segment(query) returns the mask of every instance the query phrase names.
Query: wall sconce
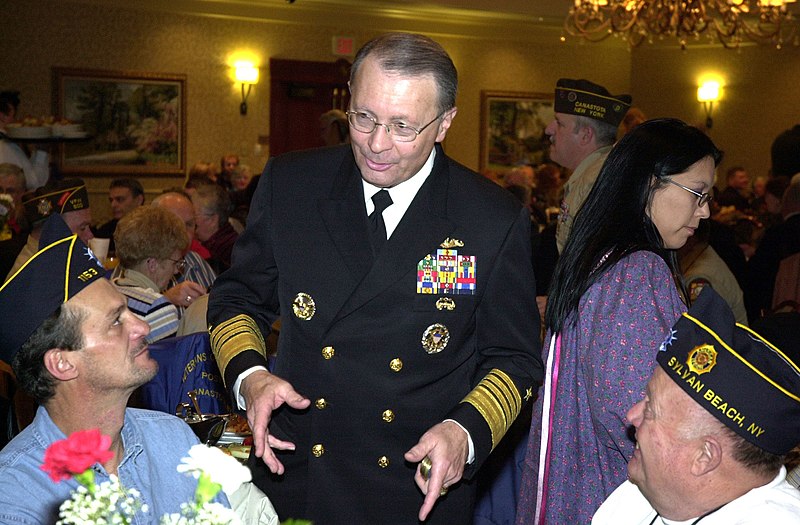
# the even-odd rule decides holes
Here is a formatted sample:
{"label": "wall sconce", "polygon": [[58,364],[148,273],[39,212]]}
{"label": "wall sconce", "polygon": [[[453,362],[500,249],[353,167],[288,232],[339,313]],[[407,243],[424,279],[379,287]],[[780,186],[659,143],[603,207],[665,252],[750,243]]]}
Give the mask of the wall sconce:
{"label": "wall sconce", "polygon": [[719,81],[705,81],[698,87],[697,94],[697,100],[702,103],[706,116],[706,120],[705,125],[707,129],[711,129],[713,123],[712,118],[713,106],[714,102],[719,100],[721,95],[721,87]]}
{"label": "wall sconce", "polygon": [[[235,80],[241,84],[242,101],[240,107],[240,115],[247,115],[247,100],[253,85],[258,83],[259,69],[252,64],[252,62],[246,61],[239,61],[234,64],[235,72]],[[247,85],[247,89],[245,93],[245,85]]]}

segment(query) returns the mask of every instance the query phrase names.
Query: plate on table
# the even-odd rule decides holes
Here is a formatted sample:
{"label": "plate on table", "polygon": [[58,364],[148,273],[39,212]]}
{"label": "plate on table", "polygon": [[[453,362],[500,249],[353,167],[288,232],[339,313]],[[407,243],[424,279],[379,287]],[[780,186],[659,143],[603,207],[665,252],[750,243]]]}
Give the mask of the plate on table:
{"label": "plate on table", "polygon": [[224,452],[230,455],[242,463],[245,463],[249,458],[252,446],[250,445],[234,444],[236,443],[223,445],[218,443],[216,446]]}
{"label": "plate on table", "polygon": [[218,441],[218,445],[233,444],[244,444],[246,440],[248,441],[252,441],[252,433],[248,432],[233,432],[225,431],[222,435]]}

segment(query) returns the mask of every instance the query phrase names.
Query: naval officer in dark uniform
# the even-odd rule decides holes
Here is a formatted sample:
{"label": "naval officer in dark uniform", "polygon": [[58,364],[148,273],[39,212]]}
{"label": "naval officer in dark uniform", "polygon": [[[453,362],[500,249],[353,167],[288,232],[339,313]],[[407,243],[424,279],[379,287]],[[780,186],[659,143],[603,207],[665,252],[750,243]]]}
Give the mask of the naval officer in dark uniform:
{"label": "naval officer in dark uniform", "polygon": [[[290,517],[310,519],[316,524],[471,524],[474,488],[471,478],[513,422],[542,379],[534,280],[530,264],[529,216],[509,193],[448,158],[440,145],[456,114],[457,73],[451,59],[439,44],[421,35],[393,33],[371,40],[358,53],[351,69],[349,119],[352,145],[287,154],[269,161],[255,195],[245,231],[235,246],[232,268],[218,278],[210,296],[208,317],[213,348],[226,383],[253,428],[255,445],[250,463],[256,484],[269,495],[282,520]],[[264,337],[279,316],[283,320],[273,373],[266,371]]]}

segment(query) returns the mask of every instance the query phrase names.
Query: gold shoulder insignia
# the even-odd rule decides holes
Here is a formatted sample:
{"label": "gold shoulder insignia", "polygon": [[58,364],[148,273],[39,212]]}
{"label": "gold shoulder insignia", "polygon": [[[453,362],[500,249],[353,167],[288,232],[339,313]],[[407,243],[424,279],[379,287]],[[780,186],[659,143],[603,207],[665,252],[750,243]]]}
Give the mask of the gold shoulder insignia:
{"label": "gold shoulder insignia", "polygon": [[463,247],[464,245],[463,241],[456,239],[452,239],[448,237],[440,244],[440,248],[449,249],[457,247]]}

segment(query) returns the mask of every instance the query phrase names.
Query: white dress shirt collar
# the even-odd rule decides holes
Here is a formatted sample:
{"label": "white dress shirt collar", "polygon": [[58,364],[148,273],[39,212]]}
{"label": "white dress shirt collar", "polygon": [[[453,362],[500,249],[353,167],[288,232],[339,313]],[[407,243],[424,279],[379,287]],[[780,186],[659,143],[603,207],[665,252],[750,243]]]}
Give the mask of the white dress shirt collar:
{"label": "white dress shirt collar", "polygon": [[382,189],[386,189],[389,193],[393,203],[384,210],[383,217],[389,239],[399,223],[416,195],[432,171],[437,148],[433,148],[426,162],[417,173],[405,181],[390,188],[381,188],[373,185],[362,179],[367,215],[371,214],[374,210],[373,195]]}

